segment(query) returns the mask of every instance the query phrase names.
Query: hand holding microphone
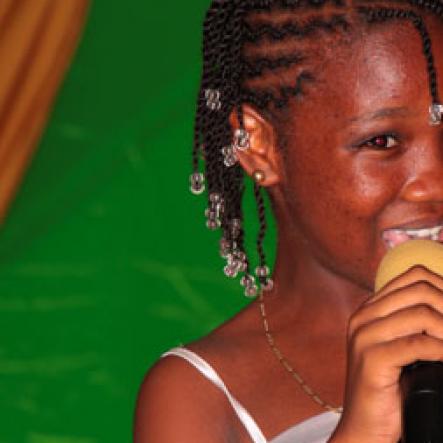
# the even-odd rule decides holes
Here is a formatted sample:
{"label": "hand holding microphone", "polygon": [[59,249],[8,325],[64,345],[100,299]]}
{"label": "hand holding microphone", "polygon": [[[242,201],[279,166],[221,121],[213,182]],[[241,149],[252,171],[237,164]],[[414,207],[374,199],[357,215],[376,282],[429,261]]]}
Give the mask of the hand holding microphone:
{"label": "hand holding microphone", "polygon": [[[402,396],[402,443],[443,443],[443,362],[418,361],[407,366],[403,370],[400,381]],[[424,266],[436,274],[443,276],[443,245],[429,240],[418,240],[406,242],[389,251],[380,264],[375,283],[375,290],[378,291],[390,281],[407,271],[411,267],[418,264]]]}
{"label": "hand holding microphone", "polygon": [[[402,378],[405,400],[405,420],[406,443],[427,443],[443,442],[437,429],[431,430],[431,435],[424,435],[422,429],[417,428],[414,418],[418,416],[418,412],[429,411],[428,405],[438,401],[434,394],[424,398],[425,390],[439,392],[439,376],[435,376],[435,364],[418,365],[421,369],[409,366],[418,361],[443,362],[443,273],[443,245],[425,240],[412,240],[390,250],[382,262],[376,281],[376,295],[368,300],[351,318],[348,335],[348,367],[346,393],[343,416],[331,442],[374,443],[395,443],[400,440],[401,434],[403,398],[399,382],[404,367],[408,367]],[[434,375],[431,390],[428,383],[430,366]],[[420,440],[410,440],[411,436],[415,438],[418,432]],[[414,392],[421,392],[420,396],[415,396]],[[432,413],[426,412],[429,418]],[[420,424],[425,422],[420,418]]]}

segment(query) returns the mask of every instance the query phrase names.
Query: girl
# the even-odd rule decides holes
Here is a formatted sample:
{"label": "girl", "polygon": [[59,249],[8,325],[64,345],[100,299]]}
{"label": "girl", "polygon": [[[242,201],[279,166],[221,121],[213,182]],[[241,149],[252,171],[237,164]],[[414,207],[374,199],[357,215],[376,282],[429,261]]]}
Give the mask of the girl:
{"label": "girl", "polygon": [[[213,0],[204,23],[203,75],[197,110],[192,191],[197,194],[208,188],[207,227],[222,230],[221,253],[227,260],[225,272],[230,278],[239,274],[247,296],[259,296],[245,310],[201,340],[170,352],[150,371],[141,389],[136,415],[135,438],[136,443],[179,442],[270,442],[393,443],[400,438],[401,405],[398,380],[402,367],[417,360],[443,360],[443,279],[422,267],[414,267],[374,294],[373,284],[377,266],[388,249],[415,236],[443,239],[443,110],[438,89],[443,69],[443,2],[439,0],[377,1],[361,0]],[[244,250],[241,202],[244,174],[253,178],[261,229],[257,243],[259,266],[254,270]],[[262,191],[269,192],[278,229],[277,259],[271,280],[262,244],[266,227]],[[205,176],[199,172],[199,156],[205,160]]]}

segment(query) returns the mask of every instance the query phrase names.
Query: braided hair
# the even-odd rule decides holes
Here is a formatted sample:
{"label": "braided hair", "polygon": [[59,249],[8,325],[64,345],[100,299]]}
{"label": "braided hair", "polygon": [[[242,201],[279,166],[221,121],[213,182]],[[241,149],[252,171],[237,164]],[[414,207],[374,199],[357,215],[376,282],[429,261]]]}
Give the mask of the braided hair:
{"label": "braided hair", "polygon": [[[190,178],[192,192],[199,195],[208,189],[207,227],[212,230],[221,229],[220,253],[227,261],[224,271],[227,276],[234,278],[243,273],[241,280],[247,296],[254,297],[262,290],[271,290],[273,286],[263,246],[266,230],[265,205],[261,185],[254,183],[254,194],[258,209],[259,229],[257,240],[258,264],[252,276],[250,261],[245,251],[242,202],[245,187],[243,170],[238,163],[235,150],[249,149],[249,137],[243,125],[242,105],[246,103],[269,115],[284,111],[290,100],[302,98],[306,85],[315,81],[315,76],[308,68],[302,42],[323,35],[347,34],[358,23],[368,25],[393,21],[408,21],[417,31],[422,41],[428,74],[431,102],[431,124],[440,124],[442,115],[432,44],[423,16],[430,13],[443,19],[443,0],[212,0],[204,21],[203,34],[203,73],[197,103],[192,159],[193,173]],[[297,66],[297,75],[293,84],[266,82],[266,77]],[[284,54],[266,49],[287,39],[294,40],[290,53]],[[233,134],[228,119],[233,111],[237,113],[240,128]],[[200,172],[200,160],[205,162],[205,173]]]}

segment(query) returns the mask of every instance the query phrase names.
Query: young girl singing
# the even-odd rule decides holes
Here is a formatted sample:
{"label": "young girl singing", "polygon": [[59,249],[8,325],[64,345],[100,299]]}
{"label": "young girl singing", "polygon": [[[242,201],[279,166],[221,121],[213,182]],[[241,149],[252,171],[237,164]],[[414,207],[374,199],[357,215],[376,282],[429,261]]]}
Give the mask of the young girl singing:
{"label": "young girl singing", "polygon": [[[374,294],[374,280],[377,267],[388,249],[416,236],[443,242],[443,107],[438,88],[443,81],[443,2],[439,0],[212,0],[204,24],[203,73],[197,106],[191,191],[208,197],[207,227],[220,232],[220,252],[226,260],[225,275],[239,279],[246,296],[256,298],[246,309],[201,340],[167,352],[148,374],[142,386],[136,412],[135,443],[259,443],[395,443],[401,434],[401,405],[398,381],[402,367],[417,360],[443,360],[443,279],[423,267],[415,266]],[[242,202],[244,182],[252,178],[260,225],[256,254],[245,250]],[[271,274],[263,246],[266,227],[263,193],[269,193],[278,231],[277,258]]]}

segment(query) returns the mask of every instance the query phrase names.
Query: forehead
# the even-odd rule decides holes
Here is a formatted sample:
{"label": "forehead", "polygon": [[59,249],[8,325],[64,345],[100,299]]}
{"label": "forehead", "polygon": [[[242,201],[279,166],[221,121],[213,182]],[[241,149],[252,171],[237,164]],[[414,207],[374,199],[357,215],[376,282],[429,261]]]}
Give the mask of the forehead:
{"label": "forehead", "polygon": [[[423,41],[418,32],[410,22],[405,20],[367,26],[346,44],[337,44],[332,47],[320,49],[321,56],[317,65],[312,67],[316,80],[313,84],[306,87],[305,96],[302,102],[291,104],[298,121],[304,116],[315,115],[324,121],[334,119],[336,124],[352,119],[361,114],[367,113],[381,108],[406,106],[427,109],[431,102],[429,87],[429,78],[423,48]],[[443,93],[443,28],[440,18],[429,18],[426,22],[431,38],[440,88]]]}

